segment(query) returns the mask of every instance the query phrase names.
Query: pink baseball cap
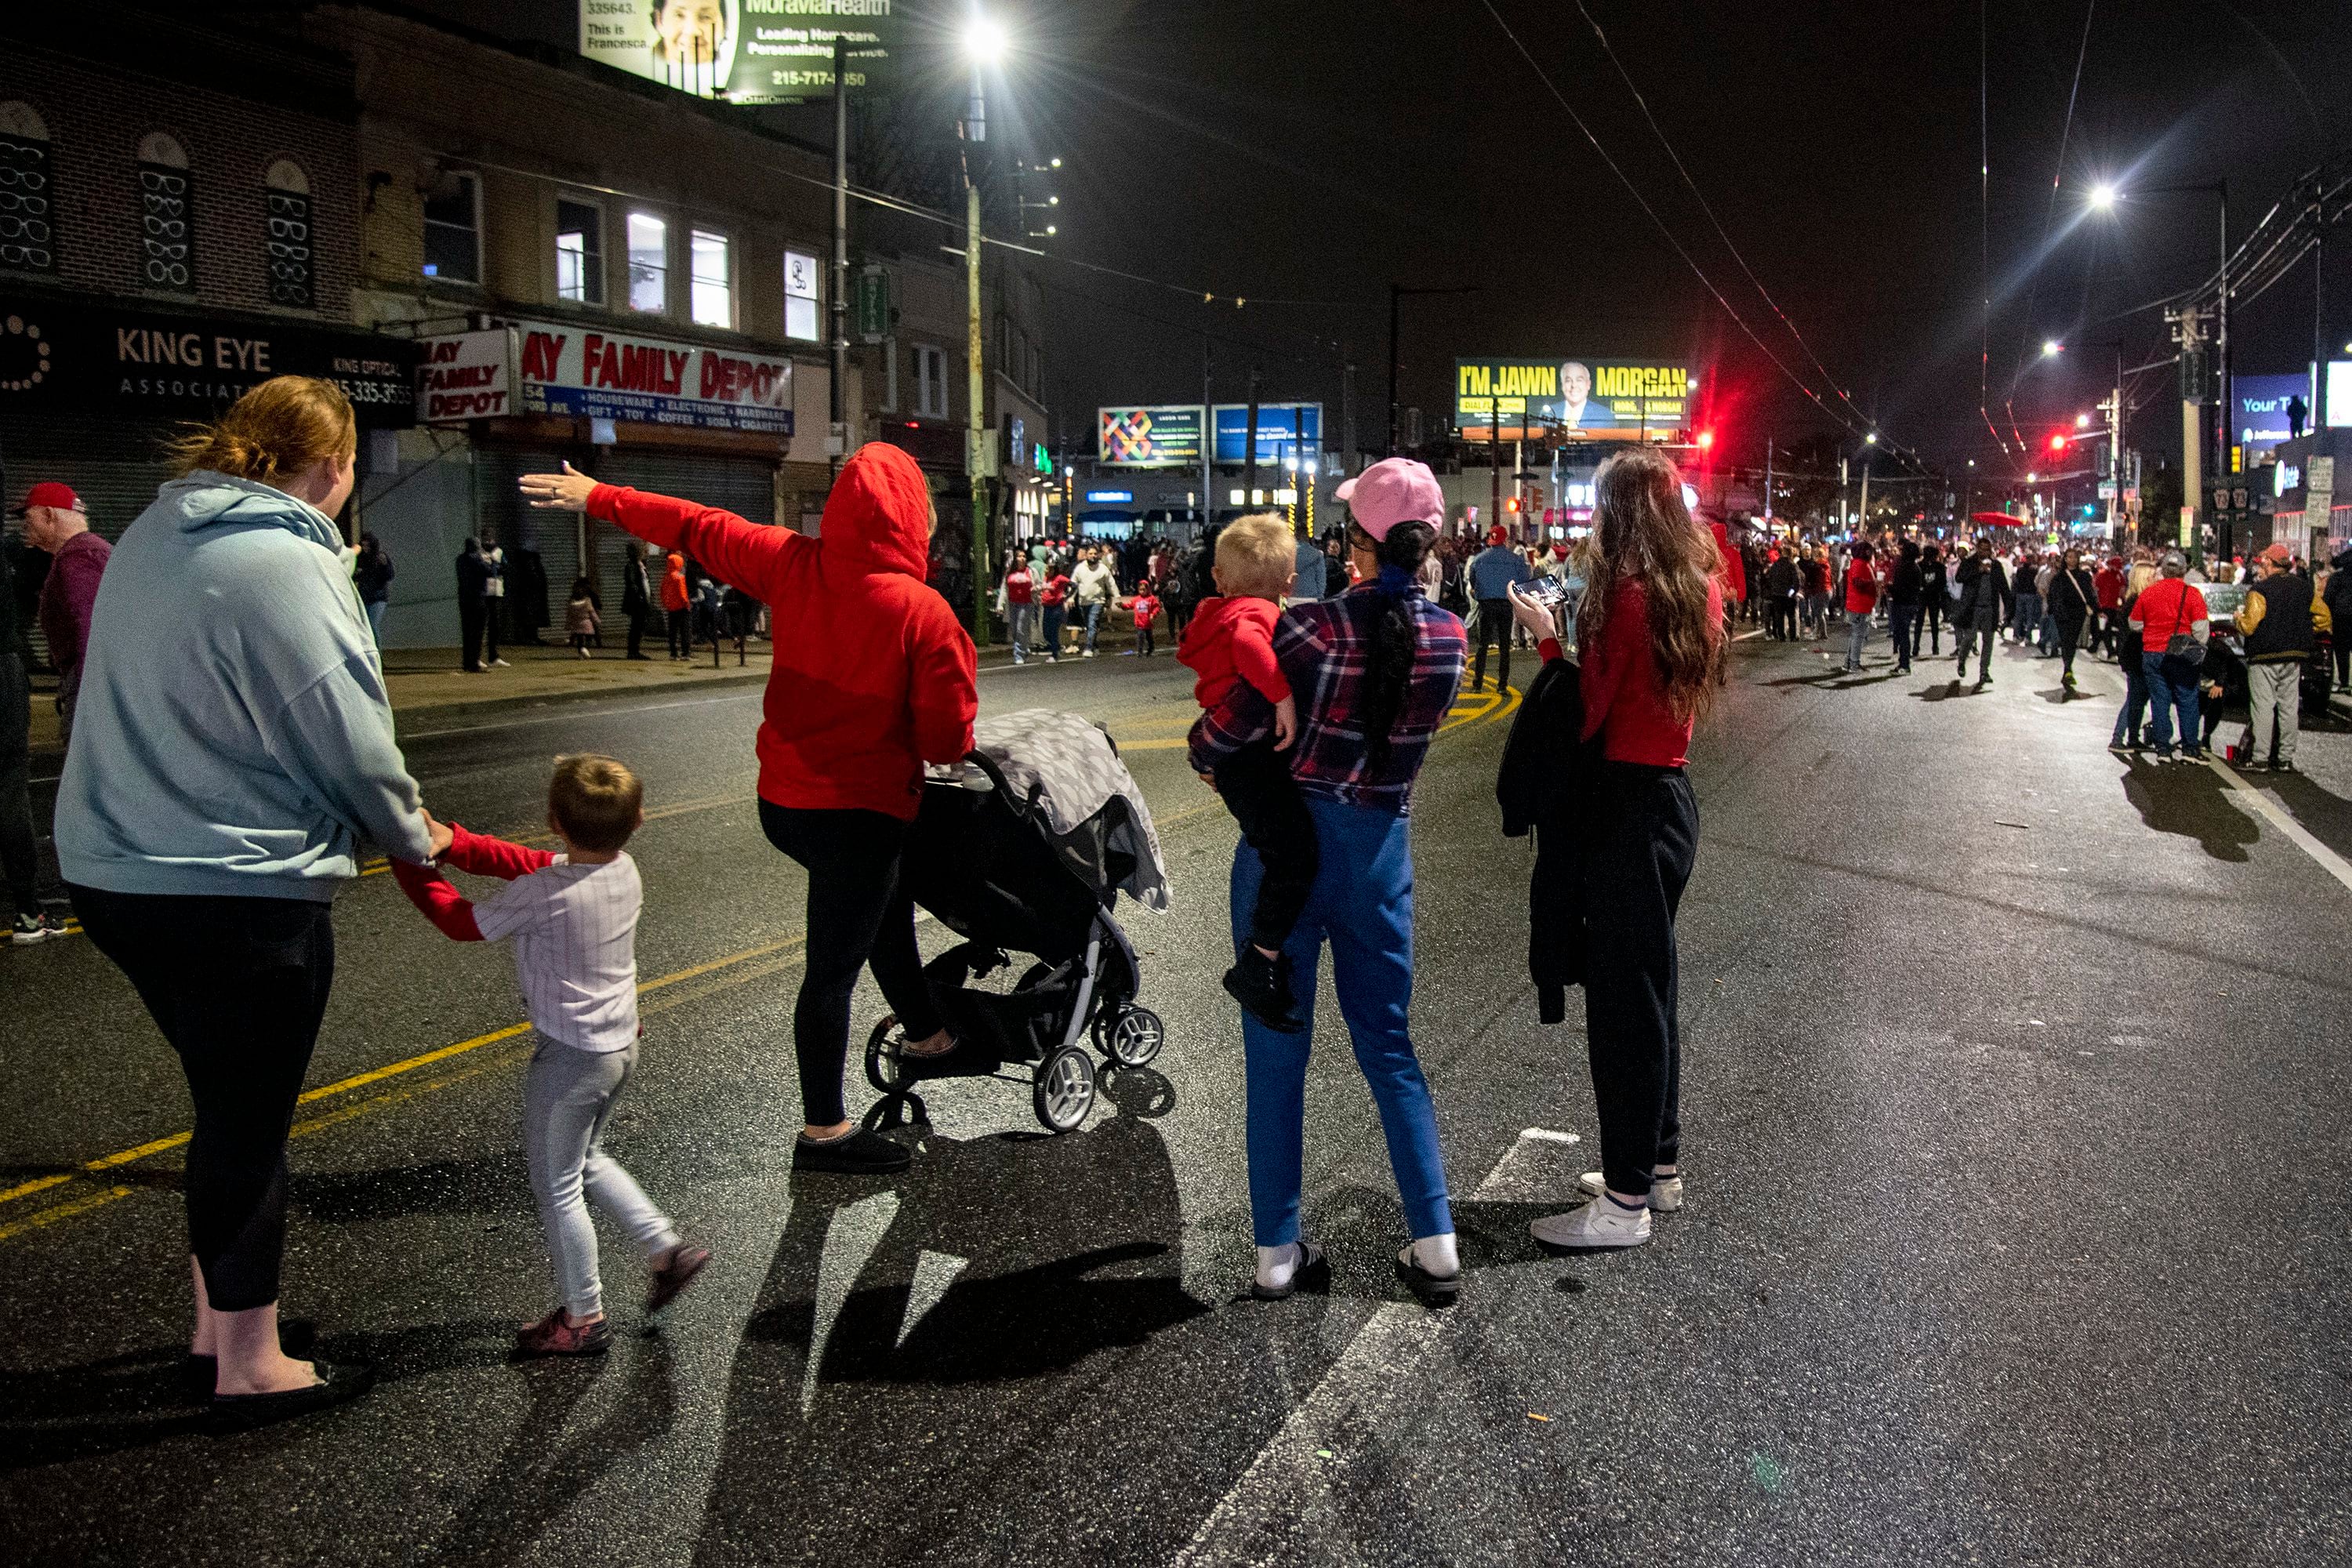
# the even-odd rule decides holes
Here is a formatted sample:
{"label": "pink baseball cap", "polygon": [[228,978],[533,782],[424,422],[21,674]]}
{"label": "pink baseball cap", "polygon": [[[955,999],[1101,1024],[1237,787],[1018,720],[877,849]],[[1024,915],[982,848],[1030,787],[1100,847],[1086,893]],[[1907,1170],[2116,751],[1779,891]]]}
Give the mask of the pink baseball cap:
{"label": "pink baseball cap", "polygon": [[1341,483],[1336,489],[1336,498],[1349,505],[1355,522],[1375,541],[1382,541],[1398,522],[1418,521],[1435,526],[1442,523],[1445,510],[1444,496],[1429,467],[1416,460],[1389,458],[1372,465],[1361,474]]}

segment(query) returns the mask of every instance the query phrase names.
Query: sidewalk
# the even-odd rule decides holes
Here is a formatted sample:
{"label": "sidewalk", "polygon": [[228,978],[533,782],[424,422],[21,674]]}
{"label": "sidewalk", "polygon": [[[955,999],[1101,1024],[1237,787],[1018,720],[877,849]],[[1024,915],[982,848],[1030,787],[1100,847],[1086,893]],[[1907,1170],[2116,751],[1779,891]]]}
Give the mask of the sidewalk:
{"label": "sidewalk", "polygon": [[[723,689],[765,683],[771,669],[772,646],[755,639],[749,645],[741,666],[731,645],[721,650],[719,667],[714,669],[708,647],[699,647],[695,660],[679,664],[656,652],[645,662],[628,661],[618,640],[585,661],[563,647],[526,645],[500,648],[510,667],[470,674],[461,671],[457,648],[397,649],[383,654],[386,683],[396,716],[405,724],[423,719],[453,720],[515,708],[644,692]],[[36,763],[61,760],[58,721],[53,700],[55,677],[35,676],[29,739]],[[981,654],[982,668],[1009,662],[1009,650],[1000,644]]]}

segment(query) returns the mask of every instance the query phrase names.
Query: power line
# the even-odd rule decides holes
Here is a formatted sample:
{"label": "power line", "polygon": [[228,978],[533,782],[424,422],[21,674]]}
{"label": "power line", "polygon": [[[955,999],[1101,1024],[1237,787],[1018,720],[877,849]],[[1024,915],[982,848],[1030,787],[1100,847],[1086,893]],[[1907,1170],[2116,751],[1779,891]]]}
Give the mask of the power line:
{"label": "power line", "polygon": [[[1507,22],[1492,0],[1481,2],[1515,50],[1523,58],[1570,120],[1711,296],[1746,336],[1801,393],[1849,434],[1861,434],[1854,425],[1821,398],[1756,332],[1675,234],[1579,114],[1550,76]],[[1878,444],[1893,454],[1921,464],[1918,455],[1882,437]]]}

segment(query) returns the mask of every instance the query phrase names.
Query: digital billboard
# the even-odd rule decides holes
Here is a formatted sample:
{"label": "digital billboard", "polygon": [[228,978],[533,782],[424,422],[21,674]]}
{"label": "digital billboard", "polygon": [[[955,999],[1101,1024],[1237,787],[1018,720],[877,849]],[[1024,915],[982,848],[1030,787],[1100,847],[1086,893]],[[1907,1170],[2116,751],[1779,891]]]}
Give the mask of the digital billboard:
{"label": "digital billboard", "polygon": [[1098,409],[1098,461],[1104,466],[1142,468],[1198,466],[1202,455],[1204,411],[1202,405],[1131,405]]}
{"label": "digital billboard", "polygon": [[1454,426],[1465,439],[1568,438],[1637,439],[1645,432],[1667,435],[1687,425],[1692,375],[1684,366],[1649,362],[1557,357],[1457,359]]}
{"label": "digital billboard", "polygon": [[2308,408],[2311,399],[2308,376],[2303,374],[2238,375],[2231,379],[2231,397],[2234,406],[2230,439],[2242,447],[2245,466],[2251,468],[2277,444],[2290,437],[2288,403],[2296,398],[2305,404],[2305,429],[2310,429]]}
{"label": "digital billboard", "polygon": [[583,58],[692,94],[742,104],[792,103],[828,98],[834,90],[833,51],[837,36],[848,44],[847,84],[853,90],[880,83],[907,40],[904,16],[910,0],[579,0],[579,49]]}
{"label": "digital billboard", "polygon": [[[1261,464],[1278,464],[1286,458],[1319,458],[1321,441],[1320,404],[1296,403],[1261,404],[1257,413],[1257,461]],[[1214,444],[1213,459],[1216,464],[1239,467],[1247,463],[1249,406],[1245,405],[1217,405],[1213,410]]]}

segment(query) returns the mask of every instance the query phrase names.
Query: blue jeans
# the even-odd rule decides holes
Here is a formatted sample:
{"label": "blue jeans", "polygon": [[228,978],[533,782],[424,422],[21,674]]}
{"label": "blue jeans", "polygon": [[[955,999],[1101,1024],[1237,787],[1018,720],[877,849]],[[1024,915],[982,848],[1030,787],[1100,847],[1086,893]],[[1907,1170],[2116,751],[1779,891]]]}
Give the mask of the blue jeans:
{"label": "blue jeans", "polygon": [[2014,635],[2020,641],[2028,640],[2038,631],[2042,613],[2041,597],[2037,593],[2021,590],[2014,594],[2011,628]]}
{"label": "blue jeans", "polygon": [[[1415,1240],[1454,1231],[1432,1100],[1406,1026],[1412,983],[1412,872],[1407,817],[1309,797],[1304,801],[1315,824],[1321,864],[1307,903],[1284,950],[1292,963],[1297,1014],[1309,1027],[1286,1035],[1244,1016],[1248,1174],[1255,1245],[1274,1247],[1299,1238],[1306,1081],[1321,948],[1331,945],[1336,993],[1359,1065],[1378,1108],[1409,1228]],[[1236,846],[1229,892],[1235,952],[1246,943],[1264,870],[1256,852],[1244,840]]]}
{"label": "blue jeans", "polygon": [[1043,629],[1041,647],[1047,657],[1057,660],[1061,647],[1061,640],[1066,614],[1065,608],[1059,605],[1042,606]]}
{"label": "blue jeans", "polygon": [[2197,755],[2202,751],[2199,710],[2200,666],[2196,662],[2151,651],[2142,653],[2142,669],[2150,704],[2154,745],[2160,755],[2168,755],[2173,750],[2174,736],[2173,719],[2178,711],[2181,748],[2185,754]]}
{"label": "blue jeans", "polygon": [[1032,604],[1009,604],[1006,612],[1009,637],[1015,662],[1025,659],[1030,645],[1034,639],[1037,606]]}
{"label": "blue jeans", "polygon": [[1850,670],[1862,668],[1862,655],[1866,643],[1872,621],[1872,612],[1866,611],[1847,611],[1849,628],[1849,648],[1845,668]]}
{"label": "blue jeans", "polygon": [[2116,721],[2111,744],[2139,744],[2150,694],[2142,659],[2126,663],[2126,690],[2124,705]]}
{"label": "blue jeans", "polygon": [[1100,621],[1106,606],[1098,603],[1091,603],[1083,606],[1084,650],[1089,653],[1095,652]]}
{"label": "blue jeans", "polygon": [[384,599],[364,602],[364,607],[374,640],[378,647],[382,647],[382,624],[388,603]]}

